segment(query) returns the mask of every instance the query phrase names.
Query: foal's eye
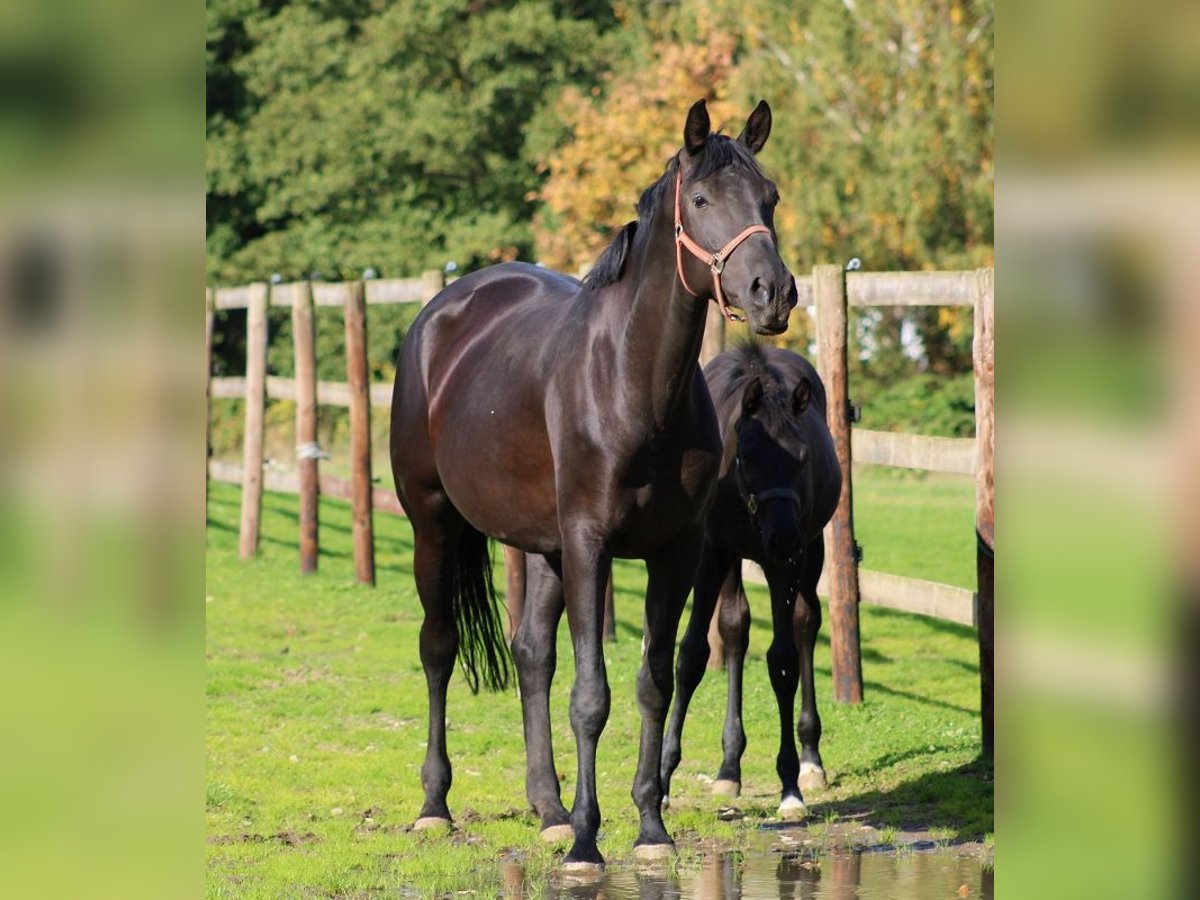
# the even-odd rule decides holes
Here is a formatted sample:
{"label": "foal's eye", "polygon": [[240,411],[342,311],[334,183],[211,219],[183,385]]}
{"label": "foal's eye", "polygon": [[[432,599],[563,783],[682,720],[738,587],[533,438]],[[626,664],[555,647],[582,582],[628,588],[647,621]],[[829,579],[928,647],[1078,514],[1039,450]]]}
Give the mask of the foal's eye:
{"label": "foal's eye", "polygon": [[692,197],[691,200],[693,204],[696,208],[702,208],[708,205],[708,200],[702,195],[697,194]]}
{"label": "foal's eye", "polygon": [[780,196],[777,190],[772,195],[770,201],[771,206],[776,206],[780,200]]}

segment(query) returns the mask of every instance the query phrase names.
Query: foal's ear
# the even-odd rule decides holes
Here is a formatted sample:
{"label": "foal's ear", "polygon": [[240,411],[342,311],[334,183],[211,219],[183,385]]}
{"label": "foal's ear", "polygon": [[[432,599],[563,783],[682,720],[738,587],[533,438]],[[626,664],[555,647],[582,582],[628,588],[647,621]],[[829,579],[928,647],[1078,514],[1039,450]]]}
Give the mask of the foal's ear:
{"label": "foal's ear", "polygon": [[684,130],[684,145],[689,155],[694,155],[702,150],[709,135],[711,126],[705,100],[701,99],[694,104],[689,111]]}
{"label": "foal's ear", "polygon": [[748,119],[745,127],[737,139],[755,154],[759,153],[765,144],[771,131],[772,117],[770,108],[766,101],[762,99]]}
{"label": "foal's ear", "polygon": [[802,376],[792,393],[790,400],[790,407],[793,415],[798,417],[807,409],[811,400],[811,384],[809,380],[806,376]]}
{"label": "foal's ear", "polygon": [[748,384],[743,394],[742,403],[742,413],[746,416],[752,415],[760,406],[763,395],[763,385],[761,379],[756,376]]}

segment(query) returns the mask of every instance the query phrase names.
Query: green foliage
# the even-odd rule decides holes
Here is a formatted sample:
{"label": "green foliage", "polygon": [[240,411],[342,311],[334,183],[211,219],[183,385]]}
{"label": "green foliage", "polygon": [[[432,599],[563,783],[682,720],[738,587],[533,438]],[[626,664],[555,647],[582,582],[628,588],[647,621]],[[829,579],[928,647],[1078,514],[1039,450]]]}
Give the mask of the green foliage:
{"label": "green foliage", "polygon": [[252,280],[278,271],[287,279],[318,270],[330,278],[357,274],[370,265],[386,275],[406,275],[453,259],[468,268],[530,252],[532,195],[539,178],[524,146],[549,124],[536,114],[566,84],[592,82],[604,64],[599,37],[616,22],[608,4],[531,1],[470,4],[456,0],[380,3],[346,1],[315,4],[279,3],[271,13],[230,3],[210,3],[208,43],[209,118],[208,133],[209,276],[227,282]]}
{"label": "green foliage", "polygon": [[866,381],[855,383],[853,400],[862,406],[862,427],[875,430],[904,432],[945,437],[973,437],[975,429],[973,372],[943,378],[927,373],[919,374],[886,386]]}

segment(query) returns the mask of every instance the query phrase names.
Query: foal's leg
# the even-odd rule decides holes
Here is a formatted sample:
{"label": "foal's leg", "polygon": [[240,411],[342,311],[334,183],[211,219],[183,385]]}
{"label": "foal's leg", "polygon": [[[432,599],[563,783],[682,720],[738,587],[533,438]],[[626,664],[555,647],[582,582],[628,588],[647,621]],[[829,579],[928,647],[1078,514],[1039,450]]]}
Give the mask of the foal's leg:
{"label": "foal's leg", "polygon": [[684,637],[680,645],[676,673],[677,694],[671,712],[670,720],[664,741],[661,777],[664,796],[664,807],[668,805],[670,780],[681,759],[681,735],[686,715],[693,695],[704,675],[709,655],[708,628],[722,588],[722,583],[733,576],[735,560],[707,545],[696,580],[691,617]]}
{"label": "foal's leg", "polygon": [[562,565],[566,608],[575,657],[575,682],[571,691],[570,716],[577,747],[577,773],[576,792],[570,818],[575,837],[573,846],[563,861],[570,868],[593,868],[604,865],[596,843],[600,820],[595,773],[596,747],[610,710],[610,696],[602,645],[605,587],[612,559],[601,553],[598,547],[577,537],[564,546]]}
{"label": "foal's leg", "polygon": [[722,738],[723,760],[713,787],[713,793],[729,796],[739,796],[741,787],[740,761],[746,746],[746,738],[742,721],[743,678],[744,661],[748,645],[750,621],[749,607],[742,582],[740,565],[735,565],[723,586],[720,599],[718,627],[723,642],[728,685],[726,717]]}
{"label": "foal's leg", "polygon": [[530,554],[526,558],[526,604],[512,647],[520,685],[527,763],[526,795],[531,807],[540,816],[543,840],[552,841],[566,840],[572,836],[568,815],[561,801],[559,784],[554,764],[549,713],[549,692],[556,667],[556,637],[564,606],[560,563],[549,561],[541,555]]}
{"label": "foal's leg", "polygon": [[782,786],[778,815],[785,818],[803,817],[806,810],[798,784],[799,764],[793,725],[795,696],[799,680],[799,659],[794,636],[793,615],[796,599],[799,570],[796,565],[768,566],[766,573],[771,596],[773,640],[767,654],[770,678],[777,702],[780,720],[780,745],[777,757],[777,770]]}
{"label": "foal's leg", "polygon": [[457,539],[462,527],[462,522],[448,523],[449,516],[442,515],[419,524],[414,520],[414,575],[424,614],[420,635],[420,655],[427,682],[429,709],[427,751],[420,775],[426,798],[414,827],[420,829],[449,824],[451,819],[446,800],[452,781],[451,768],[446,746],[446,692],[453,670],[459,639],[452,603],[452,583]]}
{"label": "foal's leg", "polygon": [[816,588],[824,562],[824,542],[819,536],[806,548],[800,595],[797,599],[794,616],[794,635],[799,654],[802,698],[798,727],[798,734],[801,744],[799,785],[803,791],[826,788],[827,782],[819,751],[821,732],[821,722],[817,711],[813,678],[814,649],[821,622],[821,608]]}
{"label": "foal's leg", "polygon": [[638,763],[632,793],[641,818],[639,833],[635,843],[635,853],[641,858],[656,858],[672,853],[674,845],[663,824],[661,814],[663,784],[660,775],[663,745],[663,730],[673,690],[672,663],[679,620],[689,592],[695,580],[702,542],[700,534],[693,534],[679,541],[667,552],[647,560],[648,579],[645,609],[646,644],[637,684],[637,693],[642,721]]}

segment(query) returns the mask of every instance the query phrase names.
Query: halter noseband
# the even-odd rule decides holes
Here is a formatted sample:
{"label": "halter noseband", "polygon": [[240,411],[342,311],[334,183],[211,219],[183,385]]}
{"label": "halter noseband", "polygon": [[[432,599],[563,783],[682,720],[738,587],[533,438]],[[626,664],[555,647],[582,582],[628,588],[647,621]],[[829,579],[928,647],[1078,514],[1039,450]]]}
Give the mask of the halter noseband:
{"label": "halter noseband", "polygon": [[795,490],[788,488],[773,488],[757,493],[751,492],[746,485],[744,479],[744,464],[739,452],[735,457],[735,482],[738,490],[752,518],[756,520],[758,510],[763,502],[773,499],[791,499],[799,511],[802,505],[799,496]]}
{"label": "halter noseband", "polygon": [[685,247],[689,252],[708,265],[713,276],[715,298],[722,315],[727,321],[734,322],[746,321],[733,313],[724,298],[720,278],[729,255],[742,243],[753,234],[760,233],[771,235],[770,229],[760,224],[747,227],[718,251],[712,252],[706,250],[684,232],[681,214],[681,200],[682,170],[677,173],[674,203],[674,224],[678,275],[684,289],[694,297],[699,297],[698,293],[690,288],[684,275],[682,251]]}

